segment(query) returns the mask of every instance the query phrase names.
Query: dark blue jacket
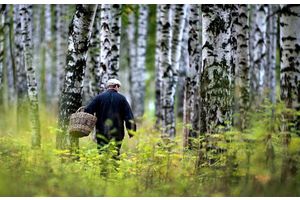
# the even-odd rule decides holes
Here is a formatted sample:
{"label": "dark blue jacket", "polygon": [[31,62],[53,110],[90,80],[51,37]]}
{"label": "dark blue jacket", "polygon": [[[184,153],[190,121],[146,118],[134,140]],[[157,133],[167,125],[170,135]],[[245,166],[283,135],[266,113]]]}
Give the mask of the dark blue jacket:
{"label": "dark blue jacket", "polygon": [[[96,125],[96,132],[104,136],[109,140],[113,138],[117,140],[117,141],[121,141],[124,137],[124,121],[126,126],[127,130],[131,130],[136,131],[136,125],[134,121],[134,117],[128,102],[124,96],[120,94],[116,91],[111,88],[95,97],[85,108],[85,112],[92,114],[96,113],[97,120]],[[130,138],[132,136],[129,132]]]}

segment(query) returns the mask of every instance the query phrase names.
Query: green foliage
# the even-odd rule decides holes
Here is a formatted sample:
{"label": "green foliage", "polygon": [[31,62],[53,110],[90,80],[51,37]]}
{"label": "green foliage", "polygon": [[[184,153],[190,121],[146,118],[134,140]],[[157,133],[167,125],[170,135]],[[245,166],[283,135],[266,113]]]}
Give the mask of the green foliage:
{"label": "green foliage", "polygon": [[280,115],[287,110],[280,104],[275,107],[267,103],[251,117],[251,127],[243,132],[233,129],[229,131],[211,135],[203,134],[198,138],[193,138],[194,148],[190,149],[183,148],[181,134],[184,124],[177,124],[177,131],[178,135],[175,140],[161,140],[159,132],[153,129],[154,121],[150,116],[144,118],[133,138],[125,137],[119,159],[114,159],[115,152],[113,143],[107,146],[106,151],[99,155],[95,143],[88,137],[80,139],[80,148],[76,154],[67,150],[55,150],[56,116],[41,108],[42,136],[42,147],[39,151],[31,149],[30,140],[30,132],[26,130],[17,134],[14,127],[15,114],[6,114],[7,118],[2,124],[0,138],[0,196],[131,196],[268,196],[300,196],[300,175],[299,171],[300,163],[300,139],[294,133],[287,149],[282,142],[283,136],[280,131]]}

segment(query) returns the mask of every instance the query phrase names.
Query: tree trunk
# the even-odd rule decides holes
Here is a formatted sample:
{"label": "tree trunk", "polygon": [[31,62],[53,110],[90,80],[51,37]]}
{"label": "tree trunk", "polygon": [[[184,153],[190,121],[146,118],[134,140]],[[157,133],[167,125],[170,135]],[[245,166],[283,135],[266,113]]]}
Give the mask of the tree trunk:
{"label": "tree trunk", "polygon": [[[4,14],[6,6],[7,5],[0,5],[0,95],[2,95],[3,79],[3,74],[4,56],[4,46],[5,42],[4,31],[5,26],[4,28],[5,18]],[[2,102],[2,98],[1,96],[0,102]],[[0,105],[2,105],[1,103]]]}
{"label": "tree trunk", "polygon": [[[282,5],[281,9],[280,26],[280,40],[281,62],[280,77],[281,99],[285,104],[286,107],[298,111],[300,110],[300,46],[300,32],[297,30],[300,26],[300,5]],[[287,114],[283,116],[283,124],[287,127],[283,127],[283,131],[289,131],[292,129],[292,125],[287,124],[295,123],[294,125],[297,132],[300,136],[300,124],[299,115],[297,118],[293,116]]]}
{"label": "tree trunk", "polygon": [[55,96],[56,102],[62,90],[65,72],[64,69],[65,64],[66,66],[66,62],[67,42],[67,38],[68,34],[66,26],[67,25],[65,21],[66,16],[67,8],[68,5],[58,4],[56,6],[56,21],[56,65],[56,83]]}
{"label": "tree trunk", "polygon": [[100,42],[101,46],[100,55],[100,79],[99,83],[100,93],[104,91],[106,87],[106,82],[108,81],[110,72],[111,64],[111,45],[112,47],[111,40],[111,24],[110,26],[111,18],[111,5],[107,4],[102,4],[101,7],[101,17]]}
{"label": "tree trunk", "polygon": [[111,27],[111,63],[109,73],[109,78],[118,78],[119,66],[120,65],[119,60],[120,50],[121,30],[121,13],[122,5],[120,4],[112,4],[111,7],[111,16],[112,14],[111,22],[112,20]]}
{"label": "tree trunk", "polygon": [[[83,79],[85,71],[86,65],[86,61],[88,46],[90,40],[93,22],[96,13],[97,5],[80,5],[76,5],[76,12],[72,20],[69,30],[68,48],[67,57],[67,64],[65,70],[66,74],[62,92],[59,105],[60,110],[59,115],[59,125],[60,131],[57,132],[56,143],[56,147],[59,149],[65,149],[68,144],[68,138],[67,129],[69,122],[70,115],[76,111],[80,107],[82,103],[82,95]],[[72,145],[78,146],[78,138],[70,138],[72,148]]]}
{"label": "tree trunk", "polygon": [[[189,54],[188,50],[189,30],[189,17],[186,17],[185,20],[183,32],[183,35],[181,43],[181,52],[179,68],[178,75],[178,83],[176,88],[177,110],[176,114],[177,118],[178,118],[184,121],[184,103],[185,87],[186,71],[189,65]],[[188,6],[187,11],[187,16],[189,16],[190,8],[189,4]]]}
{"label": "tree trunk", "polygon": [[[134,114],[136,117],[136,110],[135,112],[136,106],[136,100],[137,102],[136,95],[136,85],[134,82],[137,78],[141,78],[140,77],[136,77],[137,61],[137,51],[136,44],[137,46],[136,34],[137,30],[136,25],[136,15],[135,10],[132,10],[128,15],[127,38],[128,37],[128,53],[129,73],[129,78],[130,86],[129,90],[130,94],[131,106]],[[136,7],[132,8],[135,9]]]}
{"label": "tree trunk", "polygon": [[28,121],[23,119],[27,119],[27,111],[26,106],[28,98],[27,93],[27,84],[25,66],[24,53],[23,55],[24,49],[24,47],[22,43],[21,22],[20,11],[20,5],[14,5],[14,38],[15,42],[14,49],[14,55],[13,55],[15,63],[14,64],[16,68],[16,75],[17,79],[16,81],[17,103],[17,131],[20,131],[20,127],[24,127],[24,123],[28,123],[26,122]]}
{"label": "tree trunk", "polygon": [[231,5],[202,5],[202,26],[203,30],[202,67],[200,86],[201,103],[200,128],[200,133],[216,133],[228,130],[232,124],[232,105],[233,101],[232,86],[233,75],[230,63],[232,58],[231,49],[232,49],[231,32],[232,21],[231,14],[235,6]]}
{"label": "tree trunk", "polygon": [[184,128],[185,133],[184,135],[185,137],[184,146],[192,147],[192,142],[191,138],[196,138],[199,134],[199,128],[200,123],[199,116],[200,111],[199,108],[199,91],[201,63],[201,49],[202,45],[201,18],[200,13],[201,9],[200,5],[191,5],[189,20],[189,25],[188,29],[189,31],[188,50],[189,62],[189,66],[187,66],[186,75],[185,85],[184,106],[184,124],[188,125]]}
{"label": "tree trunk", "polygon": [[52,17],[51,10],[51,5],[47,4],[46,6],[45,4],[45,12],[44,16],[45,20],[45,33],[44,31],[45,37],[45,42],[44,46],[45,50],[44,49],[45,55],[45,80],[46,100],[46,104],[51,103],[51,100],[53,96],[52,90],[53,84],[52,86],[53,78],[52,67],[51,54],[53,54],[53,43],[52,38],[53,32],[51,26]]}
{"label": "tree trunk", "polygon": [[236,24],[236,30],[238,34],[237,37],[237,46],[236,63],[235,88],[236,108],[235,112],[239,114],[237,117],[236,124],[239,129],[244,130],[247,126],[248,119],[247,116],[247,112],[249,108],[250,101],[249,97],[250,93],[250,76],[249,67],[250,63],[249,56],[249,27],[248,22],[249,18],[247,5],[243,4],[238,6],[238,19]]}
{"label": "tree trunk", "polygon": [[251,34],[254,34],[253,39],[253,49],[251,49],[253,52],[253,61],[252,65],[253,67],[253,71],[251,75],[251,103],[252,101],[254,105],[254,108],[258,108],[262,101],[264,96],[263,85],[264,80],[263,79],[265,75],[266,57],[266,41],[267,21],[267,17],[268,9],[267,5],[255,5],[254,13],[253,18],[254,18],[252,30],[255,31]]}
{"label": "tree trunk", "polygon": [[[161,13],[160,18],[160,23],[162,28],[161,30],[160,37],[159,42],[160,40],[160,53],[159,51],[160,59],[160,67],[162,71],[160,75],[161,75],[161,99],[160,97],[161,105],[161,125],[163,130],[162,135],[163,138],[175,137],[175,130],[174,113],[172,115],[172,105],[175,103],[172,100],[171,95],[172,91],[167,87],[172,85],[166,81],[172,82],[173,73],[171,63],[171,40],[172,36],[171,21],[171,6],[167,4],[168,5],[158,5]],[[168,73],[169,70],[169,75]]]}
{"label": "tree trunk", "polygon": [[[134,116],[138,118],[143,117],[144,112],[145,87],[146,61],[145,63],[146,57],[147,37],[148,15],[149,11],[147,5],[139,5],[139,12],[137,36],[137,41],[136,46],[134,43],[131,47],[135,47],[137,48],[131,51],[131,55],[136,57],[132,59],[137,63],[132,64],[131,74],[131,103],[133,110]],[[131,20],[131,28],[130,26],[132,32],[130,38],[131,42],[136,42],[133,38],[134,38],[135,34],[134,19],[132,19],[135,15],[132,15]]]}
{"label": "tree trunk", "polygon": [[100,39],[99,35],[100,31],[100,17],[101,7],[102,6],[98,5],[93,25],[93,27],[90,46],[89,49],[89,55],[88,59],[89,63],[89,70],[87,70],[89,74],[88,75],[86,74],[88,87],[85,87],[89,90],[87,91],[86,92],[87,100],[90,100],[90,98],[95,96],[100,93],[100,88],[97,87],[100,79]]}
{"label": "tree trunk", "polygon": [[44,84],[45,86],[43,75],[44,67],[41,62],[42,60],[42,55],[41,53],[43,41],[42,42],[43,36],[44,27],[42,27],[42,22],[41,15],[43,7],[44,6],[40,5],[37,4],[32,6],[32,21],[33,19],[32,26],[32,33],[33,53],[33,64],[36,68],[36,79],[39,84],[38,86],[38,90],[40,95],[44,96],[43,90]]}
{"label": "tree trunk", "polygon": [[36,79],[35,68],[33,65],[33,52],[32,29],[32,5],[25,4],[27,5],[21,5],[20,7],[21,25],[22,41],[24,52],[25,65],[27,81],[28,90],[28,94],[30,102],[30,114],[32,129],[32,148],[40,148],[41,144],[40,125],[39,116],[38,95],[38,91]]}
{"label": "tree trunk", "polygon": [[274,104],[276,101],[276,60],[277,40],[277,22],[278,16],[276,13],[278,9],[278,6],[274,5],[269,5],[269,12],[267,22],[267,45],[266,50],[267,62],[265,71],[266,77],[263,79],[265,80],[264,85],[265,91],[267,91],[270,102]]}
{"label": "tree trunk", "polygon": [[156,8],[156,36],[155,63],[155,115],[156,119],[155,128],[158,129],[160,128],[161,124],[161,113],[162,115],[161,108],[161,96],[162,76],[162,72],[160,56],[160,50],[162,26],[160,23],[161,14],[161,10],[159,5],[157,5]]}
{"label": "tree trunk", "polygon": [[7,88],[7,96],[6,101],[6,105],[13,105],[17,101],[16,92],[16,73],[14,61],[14,56],[12,56],[14,52],[13,49],[14,44],[13,31],[14,33],[13,26],[14,26],[13,19],[13,5],[8,5],[6,8],[6,15],[5,22],[7,26],[4,34],[8,36],[5,39],[5,46],[6,52],[5,56],[6,60],[6,66]]}

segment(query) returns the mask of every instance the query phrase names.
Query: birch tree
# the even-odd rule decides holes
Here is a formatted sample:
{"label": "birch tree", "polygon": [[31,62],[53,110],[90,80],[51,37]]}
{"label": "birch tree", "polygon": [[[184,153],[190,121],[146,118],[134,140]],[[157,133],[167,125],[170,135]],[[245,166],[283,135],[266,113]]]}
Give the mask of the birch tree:
{"label": "birch tree", "polygon": [[[280,96],[282,101],[285,103],[286,107],[298,111],[300,110],[300,60],[300,32],[297,30],[300,26],[300,5],[282,5],[281,9],[280,26],[280,49],[281,53],[280,74],[280,86],[281,92]],[[294,117],[286,115],[283,115],[284,123],[295,123],[295,127],[299,135],[300,126],[299,118]],[[286,126],[283,131],[287,131],[291,130],[291,126]]]}
{"label": "birch tree", "polygon": [[267,19],[267,38],[266,47],[266,64],[265,73],[266,75],[264,79],[264,90],[267,91],[268,97],[271,103],[275,103],[276,99],[276,60],[277,40],[277,22],[278,16],[276,13],[278,9],[278,6],[274,5],[269,5],[269,11]]}
{"label": "birch tree", "polygon": [[120,4],[112,4],[111,7],[111,61],[109,73],[109,78],[118,78],[119,66],[120,65],[119,60],[120,50],[121,30],[121,13],[122,5]]}
{"label": "birch tree", "polygon": [[[176,11],[174,15],[175,20],[172,27],[171,13],[171,9],[170,5],[160,5],[161,13],[161,20],[162,28],[161,32],[160,53],[160,60],[163,74],[162,75],[162,93],[161,97],[162,113],[161,117],[163,130],[162,137],[165,138],[174,138],[176,133],[175,128],[175,117],[174,108],[176,87],[178,76],[178,64],[180,56],[180,46],[179,42],[182,38],[183,26],[184,18],[186,13],[182,6],[183,5],[176,5]],[[171,46],[171,42],[173,43]]]}
{"label": "birch tree", "polygon": [[7,5],[6,7],[6,11],[5,24],[7,25],[5,31],[5,35],[8,37],[5,37],[5,50],[6,48],[5,55],[6,70],[7,84],[7,90],[6,95],[7,93],[7,98],[5,98],[6,102],[6,105],[15,103],[17,101],[16,92],[16,70],[13,53],[14,53],[13,49],[14,43],[14,37],[13,39],[14,32],[13,25],[14,27],[13,18],[14,18],[13,13],[13,5]]}
{"label": "birch tree", "polygon": [[100,39],[99,35],[100,31],[100,17],[101,7],[102,6],[98,5],[93,25],[91,40],[89,51],[90,58],[89,61],[89,77],[87,81],[89,81],[89,89],[88,93],[90,96],[96,96],[100,91],[100,90],[97,86],[99,82],[100,78]]}
{"label": "birch tree", "polygon": [[68,5],[58,4],[56,6],[56,71],[56,83],[55,96],[56,100],[58,98],[60,93],[63,86],[64,74],[65,74],[64,69],[64,67],[66,63],[65,58],[66,58],[67,46],[67,38],[68,34],[66,26],[67,25],[65,21],[66,16],[67,8]]}
{"label": "birch tree", "polygon": [[[177,109],[177,113],[176,114],[177,118],[183,119],[184,117],[184,99],[185,87],[186,71],[189,65],[189,55],[188,50],[189,30],[189,20],[186,16],[185,20],[183,32],[183,35],[181,43],[181,52],[179,68],[178,75],[178,82],[176,88]],[[189,14],[190,6],[188,6],[187,12],[187,16],[189,16]]]}
{"label": "birch tree", "polygon": [[230,128],[232,124],[232,100],[233,102],[232,85],[233,76],[230,63],[231,55],[230,51],[232,47],[231,40],[231,28],[232,22],[231,13],[234,8],[232,5],[202,5],[202,23],[203,33],[202,40],[203,38],[202,55],[202,65],[203,71],[201,72],[200,89],[201,100],[200,129],[200,133],[216,133]]}
{"label": "birch tree", "polygon": [[252,29],[255,32],[251,33],[254,34],[253,41],[253,61],[252,65],[253,67],[253,71],[251,75],[251,101],[255,104],[254,107],[258,107],[258,106],[261,102],[263,99],[263,77],[265,76],[266,56],[266,39],[267,23],[267,19],[268,7],[269,6],[260,4],[261,5],[255,5],[254,9],[253,22],[254,23]]}
{"label": "birch tree", "polygon": [[[4,57],[4,46],[5,42],[4,33],[4,26],[5,18],[4,14],[6,6],[7,5],[0,5],[0,96],[2,92],[3,82],[3,73]],[[0,102],[2,99],[1,97]]]}
{"label": "birch tree", "polygon": [[146,57],[147,37],[148,17],[149,9],[147,5],[139,5],[139,11],[137,37],[137,43],[134,39],[135,37],[134,19],[134,15],[131,16],[130,28],[132,32],[129,34],[133,34],[130,37],[131,42],[136,42],[136,45],[131,43],[131,47],[137,49],[130,50],[133,57],[134,55],[133,61],[137,63],[132,64],[131,75],[130,74],[131,80],[131,103],[133,110],[134,116],[138,118],[143,116],[144,112],[145,86],[146,77],[145,79],[146,69],[146,62],[145,64]]}
{"label": "birch tree", "polygon": [[52,34],[53,34],[51,26],[52,17],[51,10],[51,5],[47,4],[45,6],[44,19],[45,17],[45,33],[44,31],[45,37],[44,45],[45,51],[44,49],[45,55],[45,70],[46,74],[45,79],[45,83],[46,95],[47,103],[50,103],[50,99],[51,99],[53,94],[52,93],[53,91],[52,86],[53,88],[52,64],[52,60],[51,55],[53,51],[53,47]]}
{"label": "birch tree", "polygon": [[248,120],[246,113],[249,108],[250,101],[249,97],[250,93],[250,73],[249,69],[250,65],[249,48],[249,27],[248,23],[249,17],[247,5],[243,4],[238,6],[238,19],[236,24],[237,38],[237,45],[236,66],[237,66],[236,70],[235,87],[235,91],[236,103],[237,107],[236,111],[239,115],[236,123],[238,127],[243,131],[246,127],[246,123]]}
{"label": "birch tree", "polygon": [[[69,142],[68,139],[68,135],[66,131],[69,121],[70,115],[76,111],[80,107],[82,103],[82,95],[83,79],[85,71],[86,66],[87,52],[90,39],[91,35],[92,27],[97,7],[97,5],[80,5],[76,5],[76,10],[69,28],[68,50],[67,55],[67,64],[65,70],[65,78],[59,106],[59,127],[61,131],[57,131],[56,144],[57,149],[64,149]],[[71,137],[70,139],[71,145],[77,146],[79,141],[76,139]]]}
{"label": "birch tree", "polygon": [[160,99],[161,103],[161,123],[163,130],[162,137],[164,138],[175,137],[175,128],[174,113],[172,113],[173,109],[172,105],[174,105],[173,99],[171,98],[172,92],[172,87],[171,83],[173,74],[173,70],[171,64],[171,40],[172,36],[171,25],[171,9],[170,5],[166,4],[167,5],[159,5],[160,13],[160,23],[162,28],[160,35],[160,53],[159,51],[160,59],[160,67],[162,71],[161,76],[162,74],[161,81],[162,79],[161,86],[161,95]]}
{"label": "birch tree", "polygon": [[25,65],[27,81],[28,93],[30,104],[30,117],[32,128],[32,148],[39,148],[41,145],[40,124],[39,117],[38,94],[38,91],[36,79],[35,68],[33,65],[33,52],[32,29],[33,23],[32,16],[32,5],[27,4],[25,5],[21,5],[20,7],[21,25],[22,41],[24,52]]}
{"label": "birch tree", "polygon": [[199,116],[200,111],[199,108],[199,91],[201,63],[201,44],[202,40],[201,23],[201,18],[200,14],[201,10],[201,6],[195,4],[191,5],[189,18],[189,22],[188,33],[189,31],[188,48],[189,64],[187,67],[186,74],[184,98],[184,122],[187,126],[185,129],[185,142],[184,146],[192,147],[192,143],[190,138],[196,138],[199,134],[199,128],[200,123]]}
{"label": "birch tree", "polygon": [[26,105],[28,97],[27,94],[27,84],[25,67],[23,50],[24,52],[24,47],[22,43],[21,23],[20,10],[20,5],[14,5],[14,22],[13,20],[14,26],[14,51],[13,53],[14,63],[16,71],[16,82],[17,104],[17,130],[19,131],[23,123],[24,125],[24,119],[26,115],[27,111],[26,110]]}
{"label": "birch tree", "polygon": [[111,45],[112,47],[111,40],[111,23],[110,25],[111,19],[111,5],[107,4],[102,4],[101,7],[101,17],[100,42],[101,46],[100,53],[100,79],[99,84],[100,92],[104,92],[106,83],[108,81],[110,72],[111,64]]}

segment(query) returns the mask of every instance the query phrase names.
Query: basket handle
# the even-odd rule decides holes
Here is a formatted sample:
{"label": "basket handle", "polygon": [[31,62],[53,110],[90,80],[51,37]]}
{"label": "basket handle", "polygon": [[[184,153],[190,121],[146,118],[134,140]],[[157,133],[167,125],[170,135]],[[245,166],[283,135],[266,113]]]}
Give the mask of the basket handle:
{"label": "basket handle", "polygon": [[78,109],[76,112],[76,113],[81,111],[81,109],[82,111],[85,106],[83,106],[79,108]]}

